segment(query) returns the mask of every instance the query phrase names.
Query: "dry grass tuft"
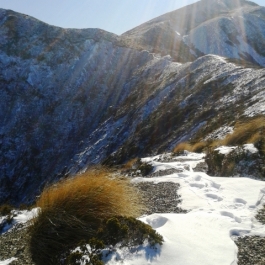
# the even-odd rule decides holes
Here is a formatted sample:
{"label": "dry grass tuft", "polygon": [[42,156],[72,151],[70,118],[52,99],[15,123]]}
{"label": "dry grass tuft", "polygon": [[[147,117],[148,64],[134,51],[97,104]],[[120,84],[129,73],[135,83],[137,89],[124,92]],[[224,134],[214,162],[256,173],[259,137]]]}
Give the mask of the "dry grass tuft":
{"label": "dry grass tuft", "polygon": [[265,116],[260,116],[262,117],[257,117],[248,121],[238,122],[235,124],[235,128],[233,133],[226,136],[226,138],[221,141],[223,146],[224,145],[228,145],[226,146],[233,145],[241,145],[247,143],[255,143],[259,141],[264,135],[265,131]]}
{"label": "dry grass tuft", "polygon": [[174,149],[173,152],[177,154],[177,153],[181,153],[185,150],[189,151],[190,152],[202,152],[203,150],[207,145],[207,143],[205,142],[198,142],[194,144],[191,144],[187,142],[181,142],[183,143],[179,143]]}
{"label": "dry grass tuft", "polygon": [[191,152],[192,151],[192,147],[191,144],[190,144],[187,142],[182,142],[178,144],[173,150],[174,153],[180,153],[184,151],[185,150],[186,150]]}
{"label": "dry grass tuft", "polygon": [[248,143],[252,143],[257,146],[261,153],[265,154],[265,143],[264,139],[265,133],[265,116],[259,116],[252,118],[248,118],[244,120],[238,121],[235,126],[233,133],[227,135],[224,139],[204,142],[204,141],[194,143],[184,142],[181,143],[176,146],[173,151],[175,153],[180,153],[186,150],[192,152],[202,152],[206,147],[211,148],[215,148],[221,146],[225,146],[242,145]]}
{"label": "dry grass tuft", "polygon": [[192,146],[192,152],[194,152],[199,153],[203,151],[203,150],[207,145],[207,143],[205,142],[198,142],[193,145]]}
{"label": "dry grass tuft", "polygon": [[227,135],[224,139],[220,140],[213,141],[211,144],[211,147],[216,147],[224,145],[225,146],[242,145],[247,143],[251,143],[256,144],[264,138],[265,132],[265,118],[264,116],[260,116],[254,118],[241,121],[238,121],[235,125],[235,127],[233,133]]}
{"label": "dry grass tuft", "polygon": [[70,248],[74,247],[83,239],[91,239],[103,220],[115,216],[135,217],[140,215],[142,209],[139,196],[137,190],[126,180],[113,177],[107,170],[93,170],[76,177],[62,181],[55,185],[45,189],[37,202],[37,206],[41,208],[39,215],[33,222],[30,232],[31,236],[30,247],[33,259],[38,265],[58,264],[58,258],[62,253]]}

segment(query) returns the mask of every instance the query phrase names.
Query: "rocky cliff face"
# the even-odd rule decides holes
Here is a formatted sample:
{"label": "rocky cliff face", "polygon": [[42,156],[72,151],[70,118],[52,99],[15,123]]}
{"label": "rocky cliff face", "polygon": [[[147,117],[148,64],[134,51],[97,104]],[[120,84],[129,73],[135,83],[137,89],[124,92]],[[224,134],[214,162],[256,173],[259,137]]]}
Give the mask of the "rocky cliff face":
{"label": "rocky cliff face", "polygon": [[[121,163],[132,157],[170,150],[177,142],[197,136],[201,133],[207,134],[241,115],[250,116],[265,114],[265,70],[261,67],[257,67],[257,61],[262,62],[262,56],[252,64],[246,55],[243,66],[242,56],[226,58],[214,55],[198,56],[208,52],[194,48],[197,39],[192,37],[203,25],[216,25],[216,15],[207,22],[197,22],[171,40],[171,33],[176,31],[169,22],[165,23],[159,18],[149,22],[151,31],[142,36],[144,25],[123,36],[119,36],[97,29],[64,29],[48,25],[28,16],[16,13],[12,11],[0,9],[0,171],[0,202],[7,201],[18,203],[31,201],[46,184],[81,171],[90,165],[105,162],[109,164]],[[263,9],[246,2],[241,10],[249,10],[246,16],[254,16],[258,21],[263,20],[262,15]],[[161,41],[158,47],[151,48],[152,39],[161,33],[165,34],[170,42]],[[255,32],[263,36],[261,24],[252,22],[256,31],[249,31],[254,44]],[[136,46],[132,39],[137,40],[139,34],[140,39],[148,43],[144,46]],[[230,38],[231,44],[226,47],[241,47],[235,39]],[[228,1],[216,1],[216,4],[221,4],[228,8]],[[180,46],[172,46],[178,38],[181,42]],[[163,48],[167,56],[161,56],[152,52],[162,53]],[[176,50],[176,57],[167,48]],[[244,12],[236,8],[235,14]],[[175,13],[165,15],[173,18]],[[204,0],[196,5],[206,4]],[[251,41],[244,39],[249,46]],[[193,33],[184,37],[188,31]],[[147,46],[149,52],[142,49]],[[229,23],[223,22],[230,29]],[[187,58],[194,62],[186,62]],[[222,18],[226,21],[226,15]]]}

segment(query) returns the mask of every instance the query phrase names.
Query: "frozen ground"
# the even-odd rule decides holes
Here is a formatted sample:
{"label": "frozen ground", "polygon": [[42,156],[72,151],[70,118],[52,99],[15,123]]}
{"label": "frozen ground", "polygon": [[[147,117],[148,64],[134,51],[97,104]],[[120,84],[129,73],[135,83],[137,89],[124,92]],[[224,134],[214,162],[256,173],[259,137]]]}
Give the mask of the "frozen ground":
{"label": "frozen ground", "polygon": [[[130,265],[157,264],[165,265],[170,264],[193,265],[233,265],[237,264],[237,247],[233,240],[233,236],[244,235],[254,235],[265,236],[265,226],[257,222],[254,217],[257,211],[265,201],[265,182],[244,178],[235,178],[211,177],[204,173],[198,172],[192,172],[195,165],[203,159],[202,155],[187,153],[187,156],[179,157],[176,162],[165,163],[157,161],[159,157],[147,158],[143,159],[150,162],[155,166],[155,170],[167,169],[170,167],[177,168],[181,167],[181,163],[190,164],[190,170],[181,173],[149,179],[139,178],[134,179],[135,182],[144,181],[148,181],[159,182],[168,181],[180,183],[181,187],[179,191],[183,200],[181,205],[183,209],[189,210],[189,214],[155,214],[141,218],[144,221],[149,224],[164,236],[165,241],[158,253],[150,253],[145,249],[140,250],[137,254],[131,254],[125,253],[126,258],[122,264]],[[116,264],[117,262],[112,261],[108,264]],[[120,253],[121,257],[124,253]]]}
{"label": "frozen ground", "polygon": [[[255,216],[257,211],[265,202],[265,182],[246,178],[235,178],[211,177],[204,173],[200,172],[194,172],[193,168],[204,159],[203,154],[197,154],[186,152],[186,155],[176,157],[171,160],[174,162],[161,162],[163,156],[158,156],[146,158],[142,160],[153,164],[155,171],[173,168],[179,168],[186,169],[181,173],[177,173],[161,177],[149,178],[135,178],[132,182],[136,182],[148,181],[157,183],[162,182],[171,182],[180,183],[181,187],[179,191],[183,201],[181,207],[189,211],[187,214],[155,214],[141,217],[141,220],[149,224],[163,236],[165,241],[162,246],[155,250],[150,248],[146,245],[132,251],[125,249],[118,249],[113,255],[109,255],[105,262],[109,265],[144,265],[148,264],[169,265],[175,264],[188,265],[237,265],[237,247],[232,238],[241,235],[254,235],[265,236],[265,226],[256,221]],[[34,212],[21,212],[16,218],[16,222],[23,222],[31,218]],[[11,264],[14,259],[0,261],[0,265]],[[251,146],[246,146],[246,148],[251,148]]]}
{"label": "frozen ground", "polygon": [[[35,208],[30,211],[24,210],[23,211],[13,210],[11,213],[11,215],[13,218],[12,222],[9,224],[7,224],[3,227],[1,232],[2,232],[3,233],[7,231],[13,227],[18,224],[24,224],[30,220],[35,216],[37,215],[38,208]],[[0,217],[0,224],[4,221],[5,217]],[[0,265],[2,265],[1,262],[0,260]],[[0,234],[1,236],[1,233]]]}

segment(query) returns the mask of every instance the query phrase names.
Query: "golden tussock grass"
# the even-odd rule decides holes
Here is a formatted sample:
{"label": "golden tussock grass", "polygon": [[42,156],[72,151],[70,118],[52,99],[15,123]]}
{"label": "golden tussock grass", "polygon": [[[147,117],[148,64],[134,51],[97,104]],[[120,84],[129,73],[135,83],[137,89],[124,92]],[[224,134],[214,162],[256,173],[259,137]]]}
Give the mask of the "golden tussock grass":
{"label": "golden tussock grass", "polygon": [[[235,124],[233,133],[227,135],[224,139],[211,141],[199,141],[192,144],[188,142],[183,142],[177,145],[173,150],[174,153],[178,153],[186,150],[192,152],[202,152],[205,147],[215,148],[224,145],[224,146],[241,145],[249,143],[255,144],[264,139],[265,135],[265,116],[260,116],[253,118],[249,118],[242,121],[239,121]],[[261,147],[263,153],[265,153],[265,140]]]}
{"label": "golden tussock grass", "polygon": [[237,122],[234,129],[233,133],[227,135],[223,140],[219,140],[215,141],[211,144],[213,147],[217,146],[226,145],[224,146],[238,145],[242,145],[247,143],[251,143],[255,144],[256,143],[264,137],[265,133],[265,117],[263,116],[259,116],[261,117],[256,117],[249,120],[241,121]]}
{"label": "golden tussock grass", "polygon": [[174,153],[184,152],[182,151],[186,150],[191,152],[192,151],[192,147],[191,144],[190,144],[187,142],[182,142],[178,144],[173,150]]}
{"label": "golden tussock grass", "polygon": [[93,237],[101,222],[106,218],[114,216],[129,216],[136,217],[140,215],[143,208],[140,202],[140,196],[137,190],[131,185],[129,181],[120,178],[116,178],[106,170],[93,170],[70,179],[62,181],[52,186],[45,189],[36,203],[40,210],[39,215],[33,221],[30,231],[31,237],[30,248],[33,259],[38,265],[58,264],[58,255],[79,243],[83,239],[88,239]]}
{"label": "golden tussock grass", "polygon": [[198,142],[192,145],[192,152],[202,152],[203,150],[207,145],[207,143],[205,142]]}
{"label": "golden tussock grass", "polygon": [[191,144],[187,142],[181,142],[183,143],[179,143],[174,149],[173,152],[175,153],[179,153],[184,151],[185,150],[189,151],[190,152],[202,152],[203,150],[207,145],[207,143],[205,142],[198,142],[194,144]]}

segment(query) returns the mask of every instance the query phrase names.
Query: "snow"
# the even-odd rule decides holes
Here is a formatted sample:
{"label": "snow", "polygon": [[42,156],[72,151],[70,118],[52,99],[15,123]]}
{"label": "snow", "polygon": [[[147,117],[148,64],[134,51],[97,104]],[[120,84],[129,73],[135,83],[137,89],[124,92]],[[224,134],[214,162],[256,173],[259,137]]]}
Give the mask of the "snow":
{"label": "snow", "polygon": [[229,126],[223,126],[219,128],[205,137],[204,141],[211,139],[224,139],[228,134],[232,134],[234,130],[234,128]]}
{"label": "snow", "polygon": [[244,145],[243,146],[244,150],[249,152],[253,154],[256,153],[258,153],[258,149],[252,144],[246,144]]}
{"label": "snow", "polygon": [[232,151],[238,147],[235,146],[223,146],[219,147],[213,150],[218,151],[219,151],[220,154],[226,155],[232,152]]}
{"label": "snow", "polygon": [[[230,153],[237,148],[239,147],[233,146],[222,146],[220,147],[219,147],[213,150],[220,152],[218,153],[225,155],[226,155]],[[252,144],[244,144],[243,147],[244,151],[251,152],[249,153],[255,154],[253,153],[258,153],[258,149]]]}
{"label": "snow", "polygon": [[[13,210],[11,213],[12,217],[13,215],[13,220],[11,224],[8,225],[8,224],[5,225],[2,230],[3,233],[6,232],[13,227],[18,224],[24,224],[28,222],[28,221],[32,219],[36,216],[37,216],[39,208],[33,208],[33,209],[29,211],[27,210],[20,211],[16,210]],[[2,222],[5,218],[5,216],[1,217],[0,218],[0,225]],[[1,232],[0,234],[1,236]],[[1,265],[1,262],[0,264]]]}
{"label": "snow", "polygon": [[159,162],[160,159],[164,157],[166,158],[170,157],[170,154],[166,154],[155,156],[152,158],[149,157],[141,159],[142,161],[143,162],[150,163],[150,161],[154,168],[153,172],[163,171],[169,169],[177,169],[184,170],[187,166],[192,172],[192,170],[199,162],[203,162],[205,154],[202,153],[200,154],[185,151],[184,155],[176,157],[177,158],[172,158],[173,161],[176,160],[175,162],[171,162],[163,163]]}
{"label": "snow", "polygon": [[6,265],[10,264],[14,261],[18,259],[13,257],[12,258],[2,261],[0,261],[0,265]]}
{"label": "snow", "polygon": [[37,216],[39,208],[33,208],[32,210],[28,211],[27,210],[21,211],[17,211],[17,216],[13,218],[15,219],[14,220],[15,224],[22,223],[24,224],[25,223]]}
{"label": "snow", "polygon": [[[233,247],[233,243],[223,228],[229,226],[229,221],[225,220],[219,220],[219,215],[211,215],[209,218],[209,214],[202,212],[197,213],[185,214],[176,215],[178,214],[165,214],[160,216],[166,218],[167,218],[167,223],[156,230],[163,235],[165,239],[165,243],[161,250],[161,255],[157,263],[158,264],[173,264],[177,262],[177,264],[202,264],[206,265],[219,264],[219,265],[226,264],[229,256],[229,260],[234,260],[236,255]],[[221,251],[225,255],[220,255]]]}
{"label": "snow", "polygon": [[[117,261],[111,260],[106,264],[123,264],[128,265],[161,264],[165,265],[170,264],[193,265],[210,265],[214,264],[223,265],[237,265],[237,247],[233,241],[233,237],[241,235],[254,235],[265,236],[265,226],[259,223],[254,217],[257,211],[265,202],[265,182],[260,181],[247,178],[239,178],[211,177],[202,172],[193,172],[194,166],[203,160],[203,155],[186,152],[186,156],[176,157],[176,162],[161,162],[163,155],[159,156],[144,158],[143,161],[151,163],[155,167],[155,171],[162,168],[173,168],[180,167],[181,163],[190,164],[190,169],[181,173],[177,173],[161,177],[149,178],[135,178],[133,182],[147,181],[156,183],[163,182],[170,182],[179,183],[181,187],[179,193],[182,199],[181,207],[189,211],[187,214],[155,214],[148,216],[144,216],[140,219],[150,225],[160,233],[164,238],[165,242],[156,254],[150,254],[151,249],[143,248],[135,253],[128,254],[128,250],[118,250],[118,254],[122,261]],[[224,147],[219,149],[222,152],[228,152],[233,149]],[[246,149],[254,151],[252,145],[245,145]]]}

